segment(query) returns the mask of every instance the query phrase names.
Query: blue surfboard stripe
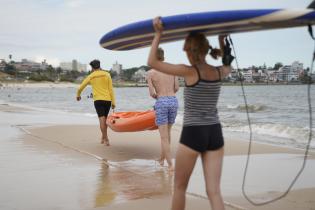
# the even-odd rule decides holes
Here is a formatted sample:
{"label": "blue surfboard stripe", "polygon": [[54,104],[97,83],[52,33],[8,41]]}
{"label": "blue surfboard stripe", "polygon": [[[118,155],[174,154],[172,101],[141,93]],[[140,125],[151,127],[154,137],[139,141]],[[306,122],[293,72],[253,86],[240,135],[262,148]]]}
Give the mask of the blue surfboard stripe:
{"label": "blue surfboard stripe", "polygon": [[257,17],[267,15],[280,10],[278,9],[275,9],[271,10],[241,10],[229,11],[209,12],[179,15],[162,18],[162,21],[166,30],[178,29],[179,28],[195,26],[202,25],[206,25],[223,23],[243,20]]}
{"label": "blue surfboard stripe", "polygon": [[126,25],[116,29],[106,34],[101,38],[100,43],[108,42],[109,41],[114,40],[125,37],[137,35],[140,33],[141,34],[148,33],[152,33],[154,30],[152,24],[152,20],[144,20],[146,21],[142,21]]}
{"label": "blue surfboard stripe", "polygon": [[[132,40],[123,43],[120,43],[113,45],[107,47],[107,49],[116,50],[129,50],[144,47],[150,45],[152,41],[152,37],[145,40],[144,39]],[[238,33],[246,31],[247,32],[253,30],[257,31],[262,30],[266,30],[265,28],[261,27],[254,27],[256,28],[251,27],[247,28],[241,28],[238,30],[234,29],[236,28],[231,28],[230,31],[225,27],[224,30],[224,32],[230,34],[234,33]],[[182,40],[183,39],[188,35],[186,34],[180,33],[179,35],[173,38],[165,36],[162,42],[165,43],[173,41],[180,41],[180,36]],[[205,34],[210,35],[212,35],[210,30],[207,31],[205,31]],[[281,29],[279,28],[277,27],[277,29]],[[251,28],[253,28],[254,29],[248,29]],[[269,28],[272,29],[274,28]]]}
{"label": "blue surfboard stripe", "polygon": [[[150,37],[135,39],[117,43],[106,47],[107,49],[118,50],[128,50],[150,45],[152,41],[153,37],[154,36],[150,36]],[[261,25],[262,26],[256,26],[240,25],[238,29],[235,29],[235,27],[226,27],[216,28],[215,31],[219,31],[221,30],[225,32],[223,33],[237,33],[246,31],[247,32],[254,30],[257,31],[262,30],[275,29],[273,28],[280,29],[281,27],[278,26],[276,27],[269,26],[269,28],[266,28]],[[177,33],[169,34],[163,36],[161,42],[166,43],[164,42],[175,41],[180,39],[184,39],[187,36],[188,32],[186,34],[181,32]],[[301,20],[297,20],[293,22],[292,23],[291,27],[295,26],[296,25],[300,25]],[[204,30],[202,31],[208,35],[213,35],[211,30]],[[282,28],[285,28],[284,25]]]}
{"label": "blue surfboard stripe", "polygon": [[[107,49],[118,50],[129,50],[144,47],[150,45],[152,41],[152,39],[143,42],[142,41],[138,43],[133,40],[128,43],[127,43],[123,45],[116,45],[115,47],[111,46]],[[169,38],[163,39],[163,43],[165,43],[175,41],[180,41],[178,36],[174,38]],[[183,35],[179,37],[184,37],[188,36],[183,34]],[[231,32],[235,32],[234,28]],[[129,44],[133,44],[131,45],[129,47]],[[248,31],[247,29],[246,31]]]}
{"label": "blue surfboard stripe", "polygon": [[[170,33],[164,33],[162,43],[179,40],[184,38],[192,27],[196,30],[204,32],[210,35],[215,35],[223,32],[226,33],[232,33],[257,30],[264,30],[271,29],[292,27],[304,25],[311,23],[315,23],[315,11],[306,11],[308,14],[289,19],[274,21],[270,23],[268,22],[265,23],[261,22],[259,24],[251,23],[233,25],[229,26],[223,24],[228,23],[232,23],[235,21],[249,20],[254,18],[261,17],[272,14],[272,13],[281,11],[283,9],[270,9],[266,10],[242,10],[230,11],[208,12],[188,14],[162,17],[162,21],[164,26],[164,31],[168,32]],[[134,49],[150,45],[153,38],[154,30],[152,24],[152,19],[126,25],[118,28],[106,34],[101,38],[100,43],[104,48],[112,50],[125,50]],[[217,25],[213,28],[206,28],[212,25]],[[180,29],[180,32],[175,30]],[[141,35],[145,35],[142,38]]]}
{"label": "blue surfboard stripe", "polygon": [[[107,49],[118,50],[128,50],[142,47],[143,46],[147,46],[151,44],[153,37],[154,36],[150,37],[143,38],[130,40],[128,41],[122,42],[108,46],[107,45]],[[162,42],[164,43],[174,41],[179,41],[180,38],[184,39],[186,37],[189,32],[187,32],[187,34],[185,34],[181,32],[182,33],[180,33],[165,35],[162,38]],[[237,32],[234,27],[230,27],[230,32],[228,28],[229,27],[223,27],[222,30],[224,29],[224,31],[228,33]],[[246,29],[242,28],[240,28],[238,32],[245,31],[243,30],[250,31],[250,29],[248,28],[252,28],[254,27],[247,27]],[[203,32],[207,34],[209,34],[210,31],[211,33],[211,30],[204,30]],[[254,30],[258,30],[256,26]]]}
{"label": "blue surfboard stripe", "polygon": [[[270,9],[268,10],[240,10],[230,11],[208,12],[199,13],[185,14],[172,16],[162,17],[163,25],[164,23],[165,30],[169,30],[187,27],[202,25],[211,24],[215,24],[227,22],[243,20],[257,17],[269,14],[280,10],[278,9]],[[118,28],[110,32],[102,37],[99,44],[124,37],[132,36],[140,34],[145,34],[154,32],[152,25],[152,19],[129,24]]]}
{"label": "blue surfboard stripe", "polygon": [[[127,46],[124,48],[119,49],[121,50],[125,50],[130,49],[133,47],[129,47],[130,44],[133,44],[134,48],[137,48],[141,46],[150,44],[152,41],[153,36],[149,36],[149,37],[134,39],[126,41],[121,42],[107,46],[108,49],[117,49],[123,46]],[[209,34],[212,30],[218,31],[223,30],[221,31],[225,31],[225,33],[232,33],[246,31],[256,30],[260,30],[258,28],[260,27],[256,26],[249,26],[248,24],[238,25],[238,30],[235,29],[235,26],[228,26],[218,27],[214,29],[209,30],[209,29],[204,30],[200,30],[200,32],[204,32]],[[189,32],[185,33],[181,32],[176,32],[178,33],[167,34],[163,35],[162,40],[164,44],[165,40],[173,41],[179,39],[179,37],[185,38]],[[144,42],[147,44],[140,44],[140,42]],[[260,26],[261,30],[263,29],[262,25],[261,27]],[[178,37],[176,38],[170,38],[172,37]]]}
{"label": "blue surfboard stripe", "polygon": [[[144,44],[147,45],[152,42],[153,36],[154,35],[143,38],[134,39],[113,44],[107,47],[109,49],[116,49],[123,46],[127,46],[133,43],[134,43],[134,46],[140,46],[143,44],[136,44],[140,42],[145,42],[148,44]],[[173,41],[179,39],[178,37],[184,37],[182,38],[186,37],[189,32],[186,33],[186,34],[182,32],[179,32],[175,33],[162,35],[164,36],[162,38],[163,42],[167,42],[165,40]],[[233,31],[233,27],[229,26],[231,27],[224,26],[226,27],[218,28],[217,27],[216,31],[223,30],[228,32],[230,28],[230,31]],[[198,30],[201,32],[206,32],[210,30],[208,30]],[[129,47],[126,47],[126,49],[124,47],[124,50],[129,49]],[[176,37],[178,38],[170,38],[172,37]],[[234,31],[235,33],[235,28]]]}
{"label": "blue surfboard stripe", "polygon": [[296,18],[299,20],[314,20],[315,18],[315,12],[310,12],[312,13],[309,13],[300,17]]}

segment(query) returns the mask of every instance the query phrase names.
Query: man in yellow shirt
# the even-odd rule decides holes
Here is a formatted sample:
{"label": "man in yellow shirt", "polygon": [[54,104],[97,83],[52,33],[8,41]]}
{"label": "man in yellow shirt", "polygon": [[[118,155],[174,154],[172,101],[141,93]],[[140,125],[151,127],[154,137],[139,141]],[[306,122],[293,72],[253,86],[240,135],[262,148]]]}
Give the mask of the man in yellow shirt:
{"label": "man in yellow shirt", "polygon": [[115,97],[112,84],[112,80],[110,74],[100,68],[100,60],[94,60],[89,63],[92,68],[92,73],[85,78],[81,84],[77,91],[77,101],[81,101],[81,93],[85,87],[89,84],[92,86],[93,97],[94,101],[94,105],[99,118],[100,127],[102,134],[102,138],[101,143],[107,145],[105,146],[110,146],[108,137],[107,132],[107,126],[106,121],[110,108],[115,109]]}

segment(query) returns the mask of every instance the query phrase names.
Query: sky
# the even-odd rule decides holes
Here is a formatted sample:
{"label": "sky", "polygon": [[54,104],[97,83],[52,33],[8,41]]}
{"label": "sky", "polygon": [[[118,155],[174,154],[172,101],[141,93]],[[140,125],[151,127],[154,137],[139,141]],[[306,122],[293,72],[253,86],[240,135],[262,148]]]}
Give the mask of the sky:
{"label": "sky", "polygon": [[[110,69],[117,60],[125,68],[137,67],[142,65],[146,65],[149,48],[127,51],[112,51],[103,49],[99,44],[100,38],[106,33],[116,28],[129,23],[153,18],[157,16],[165,16],[198,12],[246,9],[305,8],[310,4],[312,0],[177,0],[159,0],[155,1],[147,0],[116,0],[112,1],[104,0],[0,0],[0,59],[8,59],[10,53],[14,61],[19,61],[24,58],[39,62],[44,60],[56,67],[62,62],[71,62],[74,58],[81,63],[87,64],[94,59],[100,59],[102,68]],[[314,44],[309,35],[306,27],[234,34],[232,36],[235,47],[240,68],[248,67],[253,65],[260,66],[264,65],[271,66],[278,62],[288,65],[295,61],[303,62],[305,68],[310,66]],[[165,49],[166,62],[189,64],[186,56],[182,49],[183,41],[160,45]],[[218,46],[217,37],[209,37],[210,43],[214,46]],[[209,56],[208,62],[213,62]]]}

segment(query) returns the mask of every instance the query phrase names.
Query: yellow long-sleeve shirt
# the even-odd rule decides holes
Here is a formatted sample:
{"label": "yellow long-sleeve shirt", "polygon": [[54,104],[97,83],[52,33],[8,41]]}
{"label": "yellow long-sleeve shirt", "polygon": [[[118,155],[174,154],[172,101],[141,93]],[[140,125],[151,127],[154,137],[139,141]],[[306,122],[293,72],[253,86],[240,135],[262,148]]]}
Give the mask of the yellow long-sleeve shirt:
{"label": "yellow long-sleeve shirt", "polygon": [[77,91],[77,97],[79,97],[84,88],[89,84],[92,86],[93,97],[94,101],[98,100],[102,100],[111,101],[114,106],[116,105],[115,102],[115,97],[112,84],[112,80],[110,75],[108,72],[101,70],[94,70],[93,72],[84,79]]}

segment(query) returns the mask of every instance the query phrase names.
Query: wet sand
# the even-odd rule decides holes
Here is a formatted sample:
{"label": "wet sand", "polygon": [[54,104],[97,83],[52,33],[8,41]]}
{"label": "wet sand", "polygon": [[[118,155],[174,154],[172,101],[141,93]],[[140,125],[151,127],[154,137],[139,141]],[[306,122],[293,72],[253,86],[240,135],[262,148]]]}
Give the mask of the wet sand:
{"label": "wet sand", "polygon": [[[1,195],[0,209],[102,209],[106,210],[143,209],[157,210],[170,208],[173,175],[168,173],[167,169],[159,166],[154,160],[159,156],[160,144],[159,136],[157,131],[150,131],[134,133],[117,133],[109,131],[111,146],[107,147],[100,144],[100,132],[97,124],[80,125],[58,124],[58,120],[51,123],[38,126],[41,122],[24,124],[0,118],[0,131],[8,133],[0,138],[2,142],[0,166],[2,172],[0,176]],[[248,142],[238,139],[233,139],[226,137],[225,157],[222,181],[222,189],[227,209],[315,209],[314,163],[315,157],[314,153],[310,154],[305,170],[293,189],[285,198],[268,205],[257,207],[245,200],[241,193],[241,185],[245,159],[247,152]],[[253,147],[250,167],[249,169],[247,190],[251,198],[261,201],[272,198],[285,190],[302,163],[303,150],[298,150],[254,143]],[[202,174],[200,164],[197,163],[188,191],[187,209],[210,209],[208,201],[204,197]],[[181,128],[175,126],[172,133],[172,154],[174,158]],[[0,116],[7,117],[16,113],[14,108],[6,105],[0,105]],[[22,113],[18,113],[21,117],[27,117],[29,111],[24,109]],[[264,170],[264,165],[271,167]],[[274,178],[273,182],[267,181]]]}

